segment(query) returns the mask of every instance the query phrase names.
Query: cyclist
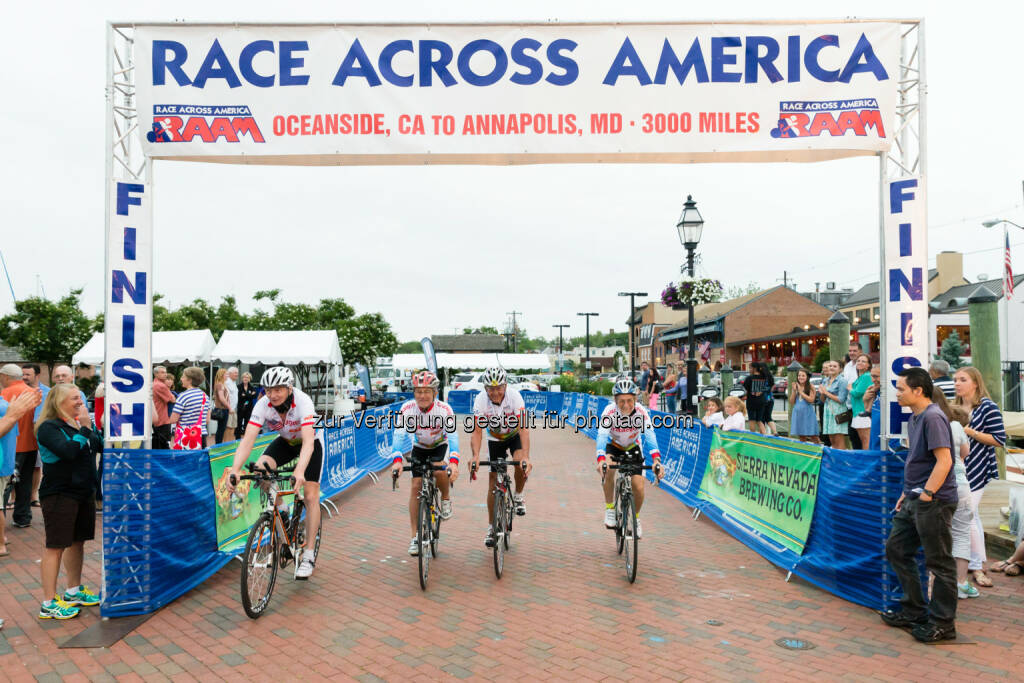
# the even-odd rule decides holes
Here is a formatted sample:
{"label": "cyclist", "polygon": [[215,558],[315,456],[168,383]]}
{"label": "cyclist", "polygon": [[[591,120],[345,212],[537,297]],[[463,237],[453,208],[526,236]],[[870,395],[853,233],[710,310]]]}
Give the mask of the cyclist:
{"label": "cyclist", "polygon": [[[619,377],[613,388],[614,402],[602,412],[596,444],[597,448],[597,470],[604,478],[605,515],[604,520],[605,526],[610,529],[615,528],[616,520],[614,506],[614,476],[606,476],[606,455],[617,464],[630,463],[643,464],[643,449],[653,458],[655,475],[660,480],[665,472],[660,463],[660,456],[649,414],[644,407],[636,404],[636,396],[639,390],[634,382],[626,377]],[[636,533],[638,538],[643,536],[639,517],[644,499],[644,477],[634,474],[631,481],[636,507]]]}
{"label": "cyclist", "polygon": [[295,488],[302,490],[306,504],[306,523],[305,546],[295,574],[296,579],[307,580],[314,570],[316,534],[321,521],[320,498],[320,483],[323,461],[323,448],[314,431],[316,416],[313,400],[306,394],[295,388],[295,376],[289,368],[277,365],[266,370],[260,381],[266,394],[259,399],[253,409],[229,472],[228,487],[233,492],[232,475],[239,476],[241,467],[249,457],[262,427],[278,433],[278,437],[268,445],[255,465],[260,469],[275,470],[297,459],[294,472]]}
{"label": "cyclist", "polygon": [[[529,458],[530,440],[525,418],[526,413],[524,400],[518,390],[507,387],[507,375],[504,369],[497,367],[487,368],[481,379],[485,390],[476,396],[473,408],[475,425],[471,440],[473,457],[471,469],[475,470],[480,460],[480,448],[485,429],[490,460],[506,458],[506,454],[515,461],[523,463],[522,467],[515,467],[514,473],[516,490],[513,496],[516,514],[521,516],[526,514],[523,491],[527,477],[533,468]],[[489,520],[493,520],[494,493],[496,474],[492,469],[490,473],[487,502]],[[485,541],[487,547],[493,547],[495,542],[493,525],[489,525]]]}
{"label": "cyclist", "polygon": [[446,403],[437,399],[439,384],[438,378],[430,371],[421,371],[412,377],[414,399],[405,402],[400,409],[393,434],[393,472],[400,475],[405,453],[411,450],[409,457],[413,467],[409,501],[409,512],[413,536],[408,549],[410,555],[417,556],[420,551],[417,533],[417,521],[421,480],[427,463],[445,462],[445,471],[435,471],[435,480],[442,496],[441,519],[448,520],[452,515],[452,504],[450,498],[450,483],[458,479],[458,437],[453,409]]}

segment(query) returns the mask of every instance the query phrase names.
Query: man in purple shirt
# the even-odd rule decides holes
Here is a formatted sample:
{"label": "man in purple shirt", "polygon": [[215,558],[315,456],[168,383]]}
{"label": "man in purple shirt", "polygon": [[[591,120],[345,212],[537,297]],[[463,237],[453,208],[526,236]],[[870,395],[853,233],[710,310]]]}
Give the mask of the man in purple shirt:
{"label": "man in purple shirt", "polygon": [[[924,368],[908,368],[899,373],[896,389],[899,405],[910,408],[913,414],[908,423],[909,448],[906,455],[903,492],[896,506],[890,534],[886,544],[886,555],[903,588],[902,611],[881,614],[886,625],[912,628],[912,635],[921,642],[934,642],[956,638],[955,621],[957,604],[956,567],[952,552],[951,523],[958,499],[951,454],[952,436],[949,422],[940,408],[931,401],[934,382]],[[921,547],[924,552],[925,564],[934,577],[930,601],[925,601],[916,556]]]}

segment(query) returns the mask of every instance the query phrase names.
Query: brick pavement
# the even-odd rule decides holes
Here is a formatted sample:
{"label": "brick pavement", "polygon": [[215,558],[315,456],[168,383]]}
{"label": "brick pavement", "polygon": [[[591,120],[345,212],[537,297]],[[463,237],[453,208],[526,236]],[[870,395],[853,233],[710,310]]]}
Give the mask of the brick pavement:
{"label": "brick pavement", "polygon": [[[877,615],[796,580],[784,583],[783,573],[705,520],[694,522],[682,504],[661,491],[648,495],[637,583],[628,585],[610,533],[601,526],[602,501],[592,467],[593,442],[569,431],[534,433],[536,471],[528,490],[528,516],[517,520],[503,580],[495,580],[490,553],[483,545],[485,484],[461,478],[455,491],[456,516],[443,527],[440,555],[432,564],[428,592],[419,590],[414,562],[405,553],[409,535],[405,509],[408,481],[394,494],[385,478],[378,486],[362,486],[340,498],[342,516],[327,523],[318,571],[307,584],[280,579],[268,613],[255,622],[246,618],[239,602],[239,566],[236,562],[166,608],[110,649],[59,650],[57,644],[96,621],[96,609],[69,623],[37,620],[39,530],[10,529],[12,556],[0,561],[0,614],[7,622],[0,634],[0,678],[11,680],[260,680],[280,678],[430,681],[449,677],[506,680],[528,676],[552,680],[696,679],[701,680],[844,679],[1000,679],[1021,672],[1024,656],[1019,646],[1024,622],[1024,578],[994,577],[997,585],[978,600],[961,601],[959,626],[977,645],[918,645],[908,634],[882,626]],[[811,651],[786,651],[773,642],[789,635],[815,643]],[[96,581],[98,559],[95,545],[87,546],[87,580]]]}

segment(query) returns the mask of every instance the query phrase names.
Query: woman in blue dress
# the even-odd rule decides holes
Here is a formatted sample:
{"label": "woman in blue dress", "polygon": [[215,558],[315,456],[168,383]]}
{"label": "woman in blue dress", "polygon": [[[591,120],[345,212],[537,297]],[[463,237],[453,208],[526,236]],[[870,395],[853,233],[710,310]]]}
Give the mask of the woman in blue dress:
{"label": "woman in blue dress", "polygon": [[820,443],[819,430],[815,408],[816,390],[810,382],[809,373],[804,368],[798,371],[796,381],[790,392],[790,402],[793,407],[789,435],[805,442]]}

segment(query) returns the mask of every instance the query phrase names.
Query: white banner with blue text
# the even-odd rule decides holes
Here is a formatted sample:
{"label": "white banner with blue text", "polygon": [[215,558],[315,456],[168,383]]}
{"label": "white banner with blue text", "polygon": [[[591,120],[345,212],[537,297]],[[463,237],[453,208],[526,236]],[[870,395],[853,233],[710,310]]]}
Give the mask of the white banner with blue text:
{"label": "white banner with blue text", "polygon": [[104,427],[106,441],[150,439],[152,425],[151,410],[152,268],[152,220],[151,187],[139,182],[113,180],[110,187],[105,294],[105,356],[104,379],[105,384]]}
{"label": "white banner with blue text", "polygon": [[897,402],[895,388],[898,373],[905,368],[916,366],[927,367],[929,358],[928,316],[929,312],[928,277],[927,218],[924,178],[915,176],[892,180],[886,183],[883,196],[884,209],[886,294],[885,321],[887,367],[882,367],[883,405],[887,410],[889,434],[895,438],[906,432],[905,425],[910,416],[909,409],[902,409]]}
{"label": "white banner with blue text", "polygon": [[481,25],[137,25],[134,36],[139,119],[144,151],[150,157],[245,163],[308,164],[533,163],[740,161],[815,161],[888,151],[894,131],[901,27],[897,22],[854,20],[837,22]]}

